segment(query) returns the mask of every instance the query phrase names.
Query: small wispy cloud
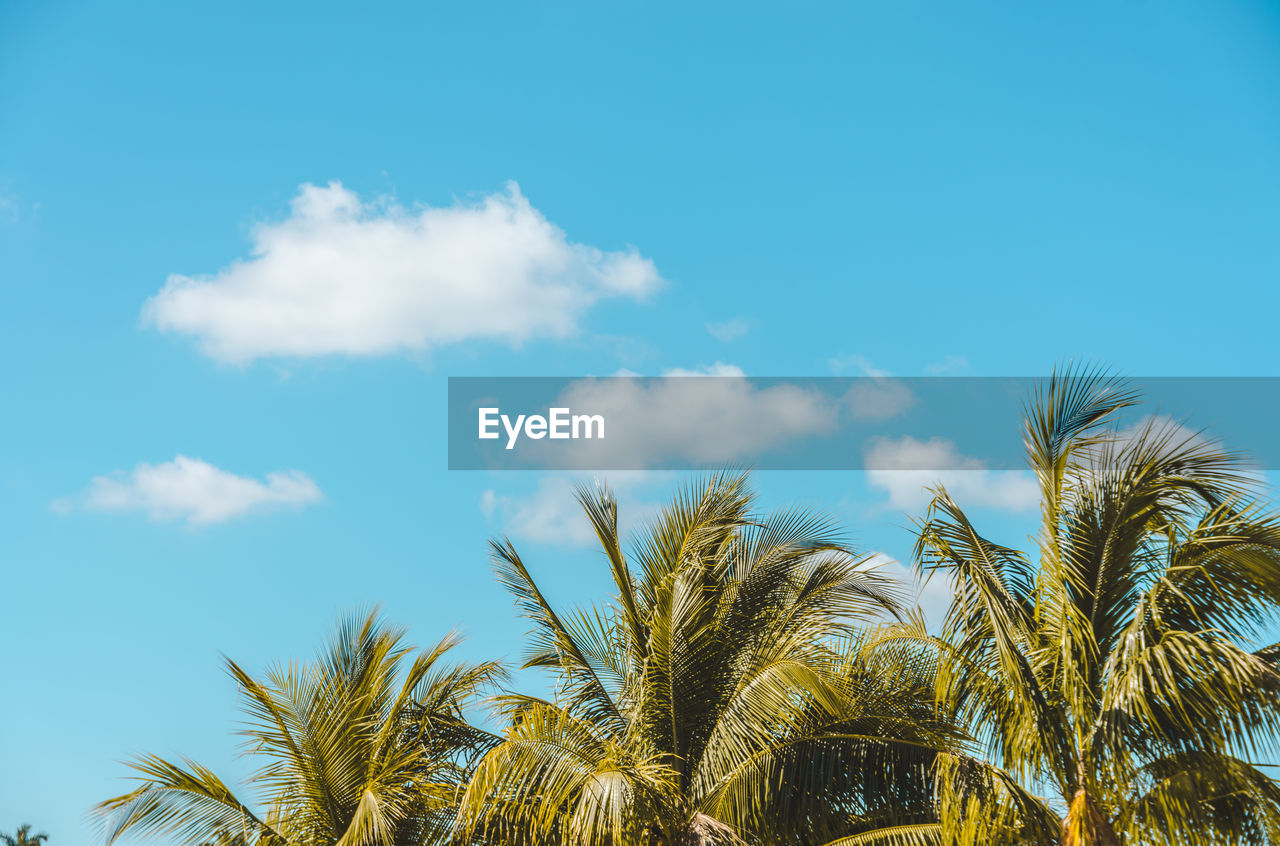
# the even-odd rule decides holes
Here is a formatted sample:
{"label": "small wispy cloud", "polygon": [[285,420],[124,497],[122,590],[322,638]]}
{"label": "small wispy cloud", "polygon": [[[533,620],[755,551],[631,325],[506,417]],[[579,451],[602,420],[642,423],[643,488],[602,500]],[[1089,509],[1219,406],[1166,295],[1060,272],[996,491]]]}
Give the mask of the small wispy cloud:
{"label": "small wispy cloud", "polygon": [[1034,477],[1027,471],[989,469],[983,460],[961,454],[952,441],[938,437],[922,440],[909,436],[896,438],[875,438],[865,454],[868,484],[888,492],[887,507],[915,511],[927,505],[932,495],[928,489],[941,483],[962,507],[983,507],[1012,511],[1026,511],[1038,505],[1040,492]]}
{"label": "small wispy cloud", "polygon": [[891,375],[888,371],[877,367],[866,356],[859,354],[842,354],[828,359],[828,366],[835,375],[857,375],[878,378],[884,378]]}
{"label": "small wispy cloud", "polygon": [[[500,494],[494,489],[485,490],[480,501],[480,508],[485,517],[514,538],[534,543],[565,547],[590,547],[598,542],[593,527],[575,497],[576,486],[585,478],[572,474],[549,474],[540,478],[534,491],[522,494]],[[657,491],[650,491],[654,486],[667,483],[672,477],[671,473],[640,471],[614,471],[596,480],[611,487],[619,503],[618,513],[620,531],[624,538],[641,526],[661,508]]]}
{"label": "small wispy cloud", "polygon": [[[583,379],[570,382],[555,400],[557,407],[588,408],[609,420],[624,421],[625,433],[622,437],[576,442],[571,459],[578,467],[648,468],[687,461],[697,465],[738,462],[791,441],[836,429],[839,422],[841,403],[811,386],[781,382],[774,384],[752,382],[739,366],[718,361],[709,366],[667,369],[660,379]],[[714,428],[706,425],[707,420],[720,421]]]}
{"label": "small wispy cloud", "polygon": [[178,455],[171,461],[155,464],[141,463],[131,470],[93,478],[83,494],[53,502],[53,509],[62,512],[78,509],[102,512],[140,512],[157,521],[184,521],[190,525],[209,525],[277,507],[298,507],[323,500],[322,491],[307,474],[294,470],[267,473],[265,480],[236,475],[197,458]]}
{"label": "small wispy cloud", "polygon": [[11,190],[6,182],[0,180],[0,224],[17,224],[21,216],[21,208],[20,199],[16,193]]}
{"label": "small wispy cloud", "polygon": [[862,422],[883,422],[900,416],[915,406],[918,398],[907,386],[900,381],[885,377],[876,378],[855,382],[845,393],[843,399],[850,415],[853,419]]}
{"label": "small wispy cloud", "polygon": [[738,339],[749,333],[752,324],[745,317],[735,317],[722,322],[712,322],[706,324],[706,329],[711,336],[722,342],[727,343]]}
{"label": "small wispy cloud", "polygon": [[877,367],[865,356],[858,354],[845,354],[828,359],[828,365],[832,372],[839,376],[850,375],[864,379],[851,385],[844,396],[844,401],[853,419],[863,422],[882,422],[899,416],[917,404],[917,398],[907,385],[901,381],[893,378],[887,370]]}
{"label": "small wispy cloud", "polygon": [[923,612],[927,620],[934,624],[941,624],[954,594],[954,588],[946,574],[940,572],[922,576],[919,572],[884,552],[874,552],[867,563],[876,567],[881,574],[893,578],[909,590],[908,604],[918,606]]}
{"label": "small wispy cloud", "polygon": [[717,361],[711,365],[701,365],[695,368],[668,368],[662,372],[662,377],[716,377],[742,379],[747,376],[740,366]]}
{"label": "small wispy cloud", "polygon": [[925,365],[924,372],[929,376],[960,375],[970,372],[970,365],[968,359],[959,355],[948,355],[938,360]]}

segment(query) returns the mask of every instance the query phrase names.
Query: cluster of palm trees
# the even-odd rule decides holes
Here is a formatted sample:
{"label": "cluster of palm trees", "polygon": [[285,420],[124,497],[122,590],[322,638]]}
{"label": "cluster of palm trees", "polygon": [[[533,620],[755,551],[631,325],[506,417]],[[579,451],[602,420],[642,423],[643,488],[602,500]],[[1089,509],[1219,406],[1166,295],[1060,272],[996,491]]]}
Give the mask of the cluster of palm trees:
{"label": "cluster of palm trees", "polygon": [[[1116,420],[1139,399],[1123,382],[1097,373],[1056,375],[1029,402],[1024,440],[1042,496],[1042,519],[1033,555],[988,540],[941,486],[918,523],[917,564],[949,581],[955,598],[936,631],[904,603],[902,588],[850,547],[832,522],[808,510],[758,514],[745,474],[724,471],[688,485],[624,550],[615,498],[603,488],[581,488],[577,496],[599,540],[615,589],[606,604],[560,611],[547,600],[516,549],[506,540],[491,543],[498,574],[532,624],[525,664],[554,674],[554,695],[544,699],[512,692],[500,665],[451,661],[452,637],[417,653],[373,614],[344,623],[313,663],[282,665],[259,679],[227,662],[244,698],[258,803],[252,806],[194,761],[136,760],[137,789],[99,805],[108,843],[127,833],[151,833],[190,846],[425,846],[429,844],[676,846],[699,844],[1280,844],[1280,785],[1265,772],[1280,739],[1280,650],[1266,645],[1280,610],[1280,519],[1261,504],[1258,481],[1235,456],[1211,441],[1153,420],[1123,429]],[[492,732],[473,718],[479,702],[493,706]]]}

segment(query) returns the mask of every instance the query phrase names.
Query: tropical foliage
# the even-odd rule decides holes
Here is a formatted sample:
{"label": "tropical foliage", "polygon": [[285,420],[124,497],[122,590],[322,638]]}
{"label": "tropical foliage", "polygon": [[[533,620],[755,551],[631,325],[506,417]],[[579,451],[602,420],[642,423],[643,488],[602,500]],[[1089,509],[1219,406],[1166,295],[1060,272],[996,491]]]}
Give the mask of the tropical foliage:
{"label": "tropical foliage", "polygon": [[1280,753],[1280,645],[1267,645],[1280,612],[1280,522],[1242,461],[1210,439],[1158,418],[1133,419],[1139,396],[1123,382],[1093,372],[1052,377],[1028,405],[1024,442],[1043,502],[1032,554],[986,538],[943,486],[918,522],[917,563],[955,588],[944,620],[934,632],[869,558],[853,550],[832,521],[804,509],[760,514],[744,473],[723,472],[691,483],[625,544],[615,497],[605,487],[579,488],[578,499],[600,545],[614,590],[605,604],[567,611],[551,604],[510,540],[490,543],[497,573],[532,626],[523,666],[549,672],[555,688],[546,698],[506,690],[490,699],[502,730],[493,735],[467,721],[464,709],[503,677],[498,664],[445,664],[454,637],[417,656],[372,614],[343,624],[315,663],[276,668],[260,680],[227,662],[245,700],[250,754],[263,762],[249,783],[260,801],[253,811],[204,766],[147,756],[133,763],[140,786],[97,807],[109,842],[128,832],[162,835],[180,844],[232,846],[426,846],[433,844],[620,846],[767,844],[830,846],[1152,846],[1280,843],[1280,787],[1261,764]]}
{"label": "tropical foliage", "polygon": [[580,489],[579,500],[598,537],[617,591],[610,606],[561,613],[551,606],[509,541],[492,543],[498,572],[534,625],[526,666],[551,668],[558,680],[556,702],[512,694],[501,703],[512,722],[504,740],[481,761],[462,803],[461,827],[511,843],[660,844],[761,842],[814,843],[864,831],[926,822],[931,812],[931,770],[936,748],[953,737],[933,716],[931,679],[920,668],[890,676],[862,649],[860,625],[871,615],[899,611],[893,584],[849,548],[829,521],[803,510],[757,515],[743,474],[720,474],[688,486],[639,536],[627,556],[619,538],[616,501],[607,489]]}
{"label": "tropical foliage", "polygon": [[14,834],[0,833],[0,840],[7,846],[40,846],[49,839],[46,833],[31,834],[31,824],[23,824],[18,827]]}
{"label": "tropical foliage", "polygon": [[1235,456],[1203,436],[1156,417],[1121,428],[1116,415],[1138,402],[1137,394],[1115,379],[1089,373],[1055,376],[1036,399],[1024,425],[1028,459],[1041,489],[1042,515],[1036,559],[984,537],[944,488],[939,488],[920,527],[917,555],[923,566],[949,576],[956,590],[940,636],[931,638],[917,626],[900,626],[895,636],[926,644],[937,660],[940,705],[980,740],[994,768],[971,758],[944,756],[939,769],[944,829],[950,843],[1173,844],[1280,843],[1280,789],[1252,760],[1276,757],[1280,690],[1273,649],[1259,648],[1280,607],[1280,520],[1259,505],[1256,482]]}
{"label": "tropical foliage", "polygon": [[250,781],[263,800],[255,811],[207,768],[188,760],[175,762],[148,755],[131,764],[141,782],[135,790],[101,803],[95,811],[105,823],[108,844],[127,833],[157,834],[179,844],[341,844],[345,846],[403,846],[446,842],[472,761],[491,744],[491,736],[466,722],[462,708],[499,676],[497,664],[446,663],[444,658],[458,640],[452,635],[417,655],[403,643],[403,633],[382,624],[374,614],[345,620],[315,662],[276,667],[259,680],[228,659],[227,668],[243,694],[248,752],[261,763]]}

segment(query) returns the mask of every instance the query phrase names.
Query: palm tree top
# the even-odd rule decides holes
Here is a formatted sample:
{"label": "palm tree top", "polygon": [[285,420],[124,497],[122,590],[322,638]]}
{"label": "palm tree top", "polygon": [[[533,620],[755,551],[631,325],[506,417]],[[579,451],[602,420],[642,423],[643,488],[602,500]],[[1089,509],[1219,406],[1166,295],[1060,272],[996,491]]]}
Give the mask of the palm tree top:
{"label": "palm tree top", "polygon": [[[981,843],[1015,819],[1023,837],[1076,844],[1147,843],[1152,831],[1166,831],[1169,843],[1280,842],[1280,788],[1247,761],[1280,751],[1280,675],[1265,638],[1280,618],[1280,516],[1260,502],[1259,484],[1241,457],[1207,436],[1155,415],[1125,426],[1120,416],[1141,398],[1124,380],[1095,370],[1056,372],[1034,395],[1024,423],[1026,454],[1041,490],[1041,518],[1034,556],[983,536],[961,506],[941,485],[920,525],[915,557],[923,569],[944,572],[956,587],[938,645],[940,702],[973,729],[1000,770],[954,766],[942,780],[952,791],[953,824]],[[1064,818],[1028,791],[1030,785],[1051,785]],[[988,809],[975,814],[978,796]]]}
{"label": "palm tree top", "polygon": [[38,846],[48,840],[47,833],[31,834],[31,824],[21,824],[14,834],[0,833],[0,838],[6,846]]}
{"label": "palm tree top", "polygon": [[850,546],[835,521],[803,507],[760,513],[745,472],[725,471],[690,480],[625,546],[618,530],[618,502],[606,486],[582,486],[577,497],[596,534],[616,590],[607,605],[565,611],[552,606],[509,539],[491,543],[496,572],[533,624],[525,666],[548,668],[558,677],[554,701],[510,694],[502,702],[511,721],[504,740],[481,761],[462,801],[460,832],[499,836],[513,843],[633,844],[815,843],[892,824],[918,822],[930,804],[929,760],[948,737],[933,718],[932,681],[909,671],[890,675],[871,664],[859,647],[866,623],[902,612],[898,585]]}
{"label": "palm tree top", "polygon": [[227,669],[240,688],[244,701],[249,754],[261,763],[248,782],[261,801],[251,805],[206,768],[189,760],[175,762],[149,755],[131,763],[141,784],[135,790],[99,804],[94,813],[104,824],[108,844],[126,833],[162,836],[188,846],[219,844],[275,846],[427,844],[446,841],[456,799],[474,758],[488,748],[494,738],[468,722],[462,707],[502,676],[498,663],[447,663],[446,656],[458,643],[458,635],[448,635],[433,647],[417,653],[404,642],[404,630],[385,625],[374,612],[345,618],[313,662],[276,665],[259,679],[228,658]]}

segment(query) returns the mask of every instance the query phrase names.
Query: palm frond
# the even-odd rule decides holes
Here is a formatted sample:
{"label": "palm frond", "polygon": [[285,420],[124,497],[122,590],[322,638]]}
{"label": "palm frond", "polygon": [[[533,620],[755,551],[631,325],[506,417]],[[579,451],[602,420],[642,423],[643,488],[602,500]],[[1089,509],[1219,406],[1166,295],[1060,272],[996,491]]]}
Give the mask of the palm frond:
{"label": "palm frond", "polygon": [[824,846],[939,846],[943,841],[943,833],[941,825],[934,823],[905,825],[881,828],[829,842]]}
{"label": "palm frond", "polygon": [[193,762],[174,763],[148,754],[130,763],[142,783],[133,791],[99,803],[92,813],[105,823],[105,840],[109,845],[127,833],[168,837],[182,844],[199,844],[220,834],[242,837],[246,843],[256,843],[265,838],[277,844],[293,842],[259,818],[212,772]]}
{"label": "palm frond", "polygon": [[130,832],[164,836],[182,843],[237,846],[330,843],[354,846],[443,843],[449,832],[441,817],[451,815],[474,758],[494,743],[492,736],[467,722],[463,706],[502,676],[499,664],[446,663],[445,656],[459,643],[453,634],[413,659],[400,630],[385,626],[374,612],[344,620],[313,663],[275,666],[260,680],[229,659],[226,667],[239,686],[248,721],[244,730],[248,753],[261,763],[250,780],[269,812],[256,814],[207,769],[188,761],[176,764],[151,756],[133,763],[143,782],[135,791],[100,804],[95,811],[111,840]]}

